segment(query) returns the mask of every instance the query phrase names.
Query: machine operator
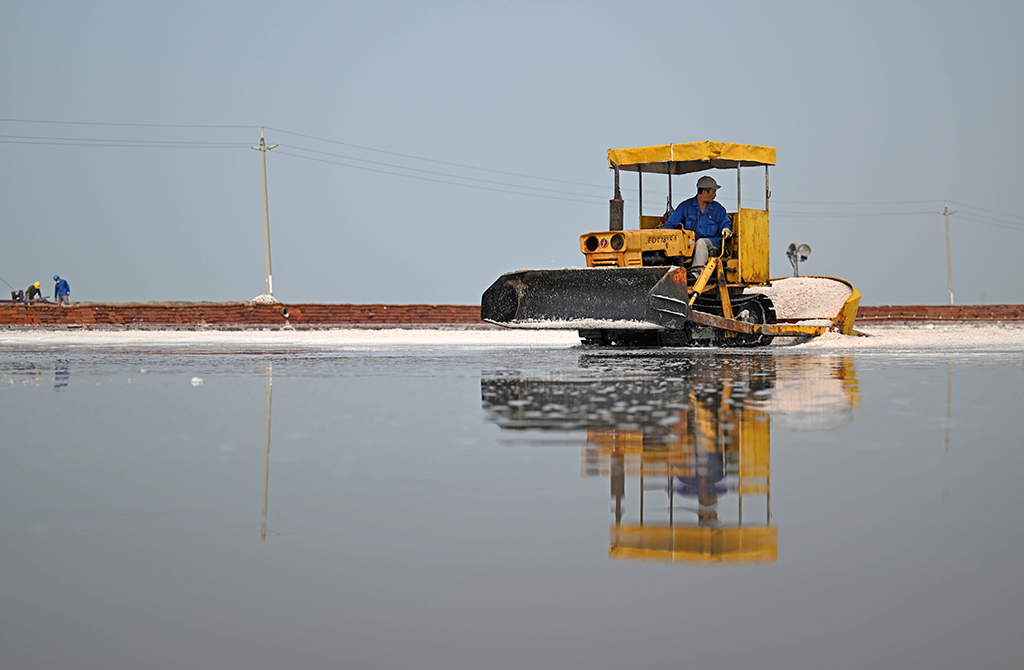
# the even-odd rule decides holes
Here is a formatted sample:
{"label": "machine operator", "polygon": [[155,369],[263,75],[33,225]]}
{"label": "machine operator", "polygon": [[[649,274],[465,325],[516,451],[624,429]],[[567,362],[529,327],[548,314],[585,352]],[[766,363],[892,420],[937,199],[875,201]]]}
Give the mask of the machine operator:
{"label": "machine operator", "polygon": [[691,265],[691,273],[698,274],[703,270],[710,256],[719,254],[723,232],[728,236],[732,234],[731,220],[723,206],[714,200],[720,185],[710,176],[701,176],[696,183],[697,195],[680,203],[665,222],[664,228],[681,229],[693,231],[695,235],[695,247]]}

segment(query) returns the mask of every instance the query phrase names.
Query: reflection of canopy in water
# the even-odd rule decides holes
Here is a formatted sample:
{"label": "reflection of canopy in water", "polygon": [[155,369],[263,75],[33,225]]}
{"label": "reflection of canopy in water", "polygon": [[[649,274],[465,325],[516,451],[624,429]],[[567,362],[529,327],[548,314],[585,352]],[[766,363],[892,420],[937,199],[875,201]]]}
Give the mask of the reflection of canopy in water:
{"label": "reflection of canopy in water", "polygon": [[773,526],[747,526],[718,528],[687,526],[661,526],[630,524],[611,526],[610,557],[614,559],[656,561],[660,562],[715,563],[776,562],[778,557],[777,528]]}

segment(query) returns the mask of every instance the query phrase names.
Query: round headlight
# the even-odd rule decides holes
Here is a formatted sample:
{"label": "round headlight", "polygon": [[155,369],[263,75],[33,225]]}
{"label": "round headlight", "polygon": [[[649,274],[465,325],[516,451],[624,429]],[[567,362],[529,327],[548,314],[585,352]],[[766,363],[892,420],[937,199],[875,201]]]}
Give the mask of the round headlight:
{"label": "round headlight", "polygon": [[586,239],[585,244],[586,249],[591,252],[595,251],[598,247],[598,240],[596,236],[591,235]]}
{"label": "round headlight", "polygon": [[621,250],[624,246],[624,236],[620,234],[614,234],[611,239],[611,243],[612,249],[617,251]]}

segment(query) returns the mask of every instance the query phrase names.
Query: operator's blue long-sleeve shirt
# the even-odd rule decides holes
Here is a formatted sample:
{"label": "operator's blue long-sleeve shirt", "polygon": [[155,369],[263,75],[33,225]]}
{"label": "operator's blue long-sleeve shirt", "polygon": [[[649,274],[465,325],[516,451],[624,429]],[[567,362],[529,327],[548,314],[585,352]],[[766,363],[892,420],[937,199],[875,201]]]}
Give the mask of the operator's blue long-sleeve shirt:
{"label": "operator's blue long-sleeve shirt", "polygon": [[715,239],[720,237],[723,230],[727,229],[731,231],[731,220],[723,206],[715,201],[709,202],[702,213],[696,196],[680,203],[666,221],[664,228],[683,229],[693,231],[696,239],[707,238]]}
{"label": "operator's blue long-sleeve shirt", "polygon": [[55,296],[70,295],[70,290],[69,285],[67,281],[61,278],[56,284],[55,289]]}

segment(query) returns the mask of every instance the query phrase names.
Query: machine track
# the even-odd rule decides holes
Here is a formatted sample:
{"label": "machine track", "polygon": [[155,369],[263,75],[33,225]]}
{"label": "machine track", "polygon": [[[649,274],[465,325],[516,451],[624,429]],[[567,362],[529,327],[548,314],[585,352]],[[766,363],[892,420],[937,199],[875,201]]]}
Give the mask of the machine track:
{"label": "machine track", "polygon": [[[775,324],[777,319],[774,305],[768,297],[758,294],[738,296],[731,300],[734,319],[753,324]],[[774,339],[773,335],[736,333],[715,329],[707,328],[702,330],[712,330],[710,338],[700,338],[703,344],[711,346],[734,347],[745,347],[768,346]],[[699,298],[693,305],[694,310],[720,316],[724,316],[721,301]],[[701,327],[693,327],[692,331],[697,331]]]}
{"label": "machine track", "polygon": [[[625,347],[688,346],[754,347],[770,345],[775,337],[771,335],[731,332],[690,323],[683,329],[620,330],[602,329],[580,329],[579,333],[583,346],[621,346]],[[735,319],[754,324],[768,324],[776,322],[776,314],[773,303],[766,296],[754,294],[734,297],[731,301]],[[717,299],[699,298],[693,305],[694,310],[719,316],[724,316],[721,303]]]}

